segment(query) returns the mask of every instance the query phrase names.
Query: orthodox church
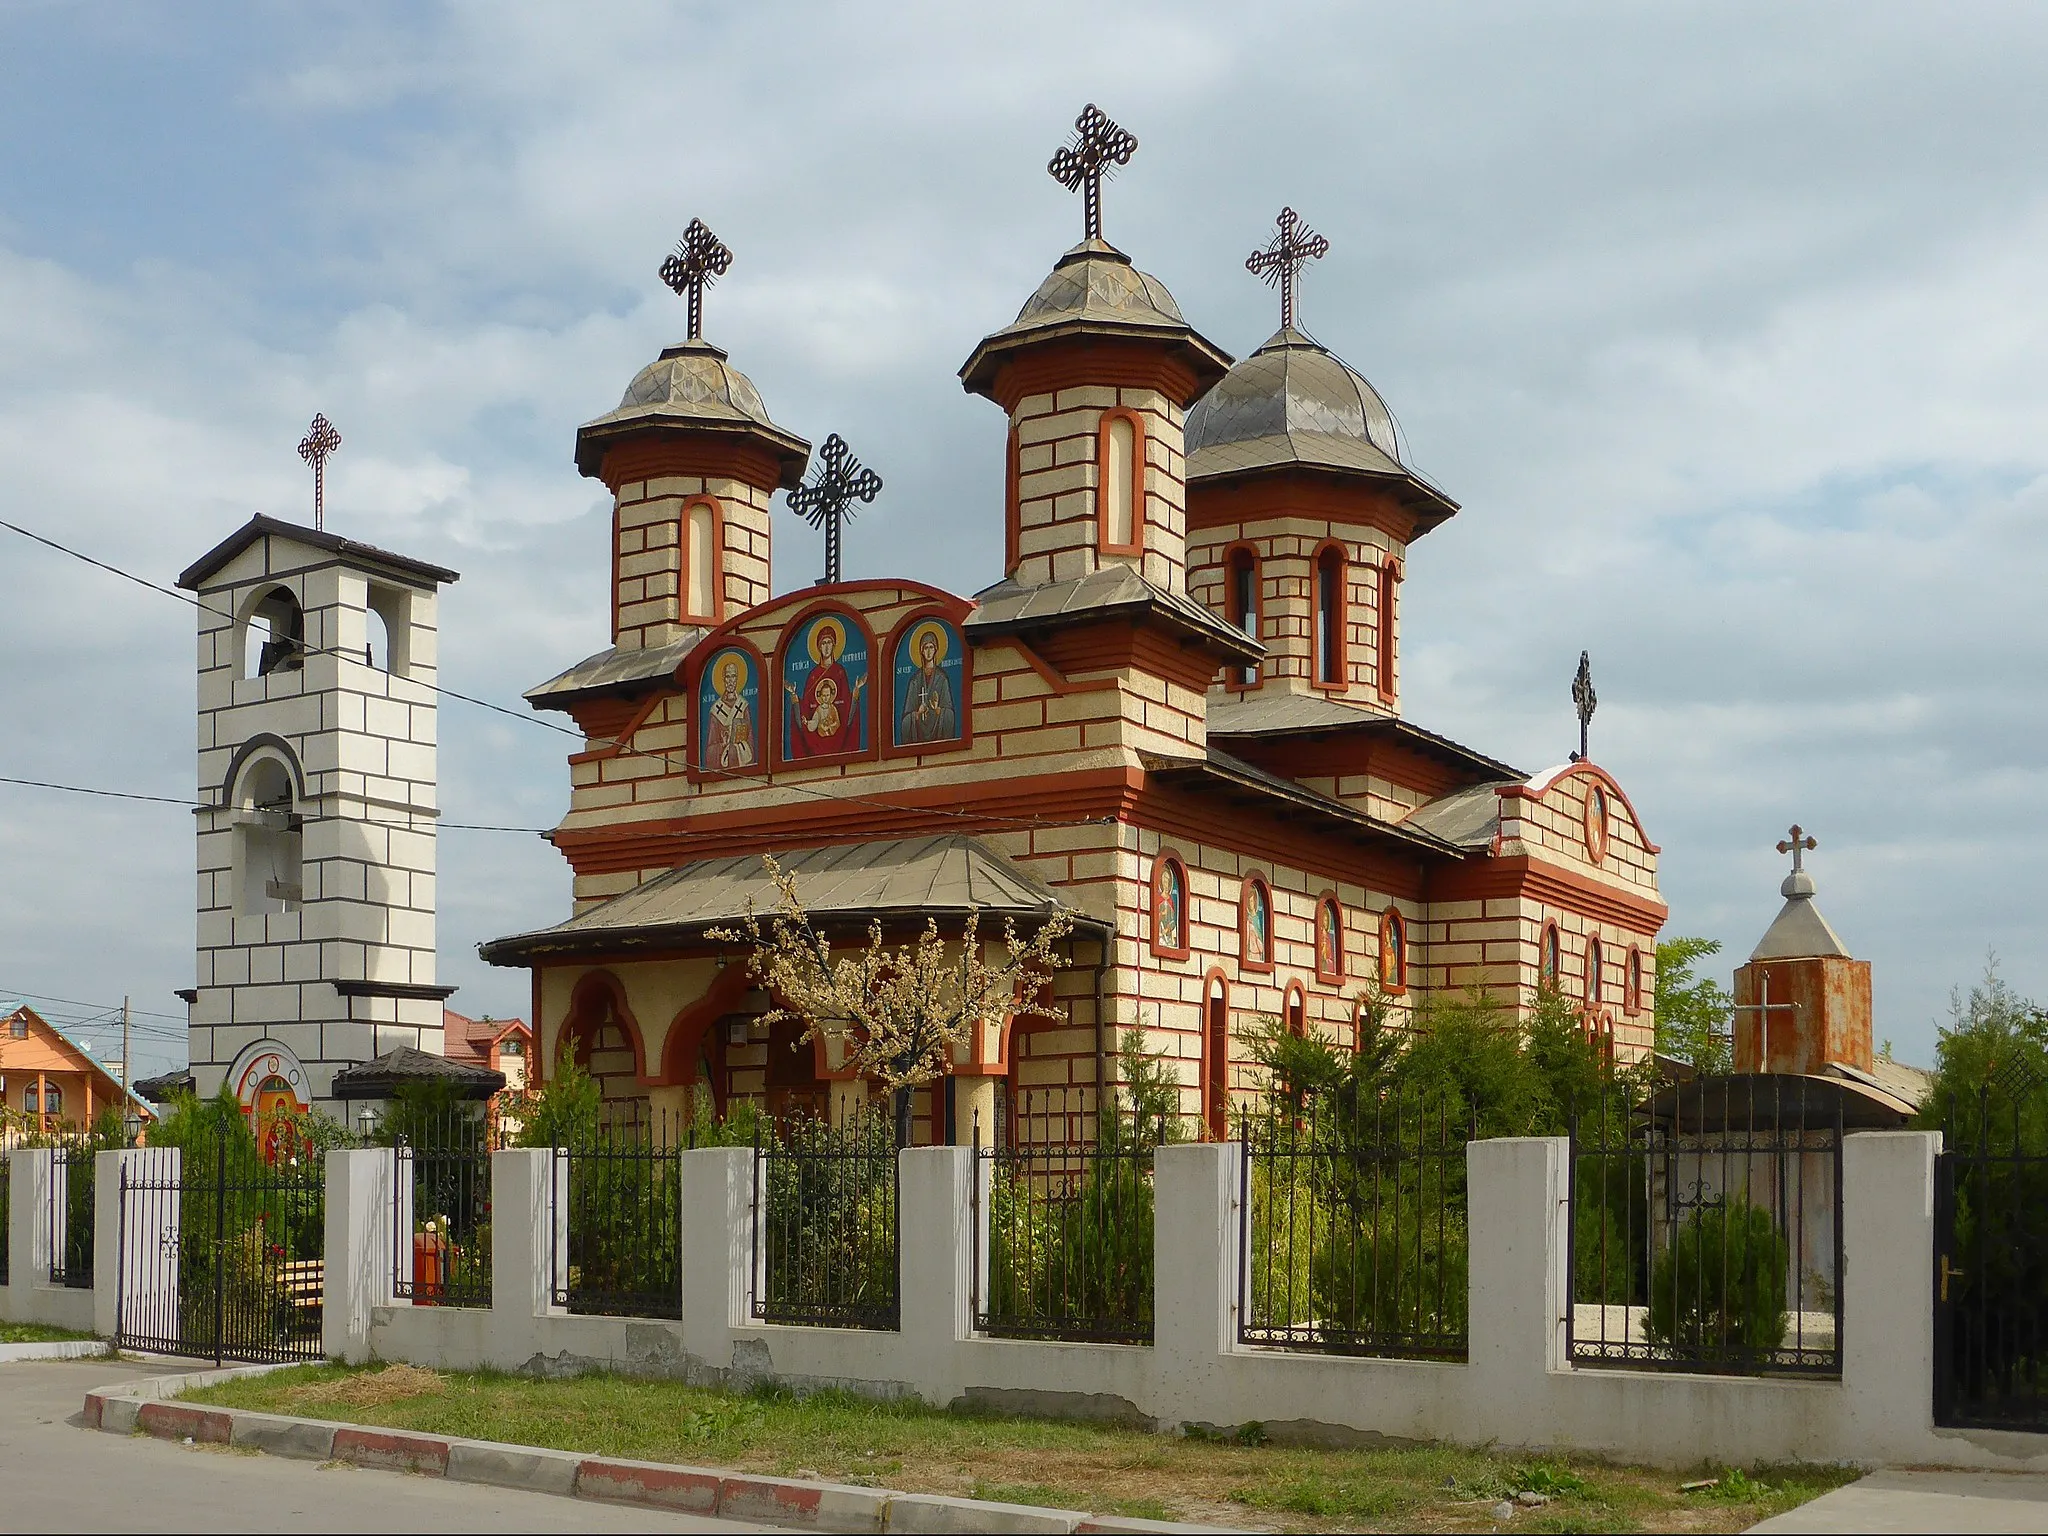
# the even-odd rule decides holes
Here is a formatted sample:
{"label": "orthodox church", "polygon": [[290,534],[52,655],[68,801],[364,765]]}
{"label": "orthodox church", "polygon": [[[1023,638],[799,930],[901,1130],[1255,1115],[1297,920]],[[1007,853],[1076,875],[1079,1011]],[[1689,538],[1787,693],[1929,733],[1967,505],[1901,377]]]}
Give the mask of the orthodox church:
{"label": "orthodox church", "polygon": [[[1026,927],[1061,905],[1080,914],[1066,965],[1047,981],[1058,1018],[1029,1017],[969,1042],[940,1091],[919,1097],[919,1138],[960,1141],[1028,1089],[1068,1088],[1084,1103],[1115,1075],[1119,1036],[1135,1025],[1177,1065],[1186,1111],[1221,1136],[1255,1021],[1351,1041],[1370,1000],[1385,998],[1398,1024],[1426,994],[1481,988],[1524,1007],[1546,976],[1582,1004],[1587,1027],[1629,1057],[1651,1048],[1658,854],[1620,783],[1584,757],[1533,775],[1411,722],[1401,711],[1400,605],[1413,545],[1457,514],[1458,504],[1409,466],[1381,395],[1294,323],[1295,274],[1327,247],[1290,213],[1249,267],[1281,288],[1281,328],[1240,362],[1192,326],[1163,283],[1102,237],[1100,181],[1136,144],[1091,106],[1050,170],[1085,199],[1084,231],[1015,315],[971,346],[960,382],[1006,415],[1002,571],[968,597],[907,579],[838,580],[837,513],[879,487],[834,437],[820,451],[774,419],[755,385],[701,332],[703,288],[732,258],[697,222],[661,274],[689,303],[689,333],[634,376],[619,405],[577,431],[576,465],[612,493],[610,646],[527,693],[532,707],[573,718],[586,740],[570,758],[571,807],[551,837],[574,871],[574,913],[556,925],[483,944],[489,963],[530,970],[539,1073],[575,1059],[620,1107],[681,1108],[696,1089],[829,1113],[868,1095],[829,1042],[758,1021],[773,1005],[715,929],[774,903],[763,854],[793,871],[813,918],[857,935],[876,919],[894,936],[979,913]],[[770,509],[778,490],[826,522],[829,579],[775,595]]]}

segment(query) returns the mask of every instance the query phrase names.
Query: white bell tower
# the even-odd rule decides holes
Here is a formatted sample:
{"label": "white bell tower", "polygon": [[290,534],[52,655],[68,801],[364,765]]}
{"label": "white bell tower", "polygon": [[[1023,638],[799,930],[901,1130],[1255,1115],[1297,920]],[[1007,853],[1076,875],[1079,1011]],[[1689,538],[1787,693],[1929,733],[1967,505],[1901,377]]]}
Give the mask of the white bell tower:
{"label": "white bell tower", "polygon": [[197,976],[190,998],[190,1064],[201,1097],[228,1081],[246,1106],[275,1106],[288,1091],[301,1107],[337,1109],[328,1096],[334,1072],[402,1045],[441,1054],[443,1001],[454,989],[436,984],[436,596],[456,572],[260,514],[178,577],[178,585],[198,596]]}

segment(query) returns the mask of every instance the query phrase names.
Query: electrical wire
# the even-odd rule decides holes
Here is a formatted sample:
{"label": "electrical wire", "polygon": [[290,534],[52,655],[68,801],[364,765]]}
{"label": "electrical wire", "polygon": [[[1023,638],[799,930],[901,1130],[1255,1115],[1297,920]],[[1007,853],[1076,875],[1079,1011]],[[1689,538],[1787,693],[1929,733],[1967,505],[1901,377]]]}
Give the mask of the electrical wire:
{"label": "electrical wire", "polygon": [[[119,791],[0,775],[0,783],[48,789],[91,796],[177,805],[188,808],[215,809],[225,808],[203,801]],[[437,820],[430,823],[436,830],[444,829],[514,832],[546,837],[547,829],[494,824],[472,824]],[[306,818],[313,822],[346,819],[330,817]]]}
{"label": "electrical wire", "polygon": [[[938,807],[916,806],[858,793],[836,793],[813,785],[785,782],[774,787],[829,802],[973,822],[978,825],[998,824],[1028,828],[1107,824],[1116,818],[1108,816],[1051,822],[1041,817],[1011,817]],[[235,623],[235,616],[193,596],[110,564],[2,518],[0,527],[113,575]],[[581,731],[438,685],[411,680],[415,686],[580,740],[588,740]],[[687,758],[666,750],[637,748],[616,739],[603,744],[616,755],[659,761],[671,769],[688,767]],[[699,775],[741,780],[755,775],[699,765]],[[308,647],[300,643],[303,654],[333,655],[355,660],[354,653],[334,648]],[[442,823],[467,830],[537,830]]]}

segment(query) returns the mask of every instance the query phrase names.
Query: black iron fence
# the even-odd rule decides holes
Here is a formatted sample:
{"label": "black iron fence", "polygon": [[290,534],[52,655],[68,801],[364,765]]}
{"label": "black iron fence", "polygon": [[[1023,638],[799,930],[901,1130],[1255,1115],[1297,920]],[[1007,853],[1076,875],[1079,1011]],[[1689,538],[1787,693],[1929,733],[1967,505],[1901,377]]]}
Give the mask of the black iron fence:
{"label": "black iron fence", "polygon": [[806,1116],[763,1126],[756,1132],[752,1200],[752,1313],[763,1321],[854,1328],[891,1329],[898,1327],[899,1191],[894,1117],[885,1111],[859,1113],[836,1125]]}
{"label": "black iron fence", "polygon": [[0,1153],[0,1288],[9,1284],[10,1271],[11,1225],[11,1161],[4,1153]]}
{"label": "black iron fence", "polygon": [[1570,1238],[1572,1301],[1567,1317],[1570,1358],[1580,1364],[1739,1373],[1840,1374],[1842,1098],[1828,1084],[1784,1074],[1744,1074],[1644,1090],[1616,1084],[1572,1117]]}
{"label": "black iron fence", "polygon": [[54,1142],[47,1213],[51,1264],[49,1282],[52,1286],[88,1290],[94,1285],[96,1189],[95,1154],[100,1144],[88,1136]]}
{"label": "black iron fence", "polygon": [[981,1127],[974,1131],[977,1156],[973,1186],[975,1321],[978,1330],[999,1336],[1143,1344],[1154,1337],[1154,1152],[1170,1130],[1164,1117],[1137,1118],[1113,1099],[1098,1119],[1092,1091],[1047,1090],[1020,1093],[1000,1147],[981,1147]]}
{"label": "black iron fence", "polygon": [[1937,1162],[1935,1252],[1935,1421],[1946,1426],[2040,1431],[2048,1428],[2048,1091],[2032,1088],[2015,1095],[1985,1087],[1973,1103],[1951,1104],[1942,1153]]}
{"label": "black iron fence", "polygon": [[1300,1099],[1274,1093],[1243,1122],[1239,1336],[1243,1343],[1388,1357],[1464,1359],[1468,1351],[1468,1241],[1465,1146],[1474,1132],[1468,1115],[1432,1094],[1356,1097],[1333,1093]]}
{"label": "black iron fence", "polygon": [[492,1296],[491,1153],[498,1148],[493,1122],[480,1104],[417,1109],[400,1104],[386,1117],[394,1164],[393,1253],[393,1295],[421,1306],[490,1307]]}
{"label": "black iron fence", "polygon": [[642,1115],[608,1122],[579,1144],[553,1148],[554,1303],[575,1314],[677,1319],[681,1318],[681,1146],[676,1124]]}
{"label": "black iron fence", "polygon": [[125,1160],[120,1186],[117,1340],[122,1348],[249,1361],[318,1360],[321,1356],[326,1279],[324,1257],[324,1160],[318,1149],[275,1135],[265,1147],[234,1127],[228,1134],[197,1136],[181,1147],[151,1145]]}

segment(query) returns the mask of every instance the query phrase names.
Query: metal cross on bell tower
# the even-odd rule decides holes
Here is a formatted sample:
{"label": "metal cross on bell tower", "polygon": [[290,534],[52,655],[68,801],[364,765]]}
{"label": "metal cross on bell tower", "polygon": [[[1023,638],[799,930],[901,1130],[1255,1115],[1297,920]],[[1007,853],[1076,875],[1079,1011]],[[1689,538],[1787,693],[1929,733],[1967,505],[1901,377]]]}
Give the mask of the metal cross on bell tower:
{"label": "metal cross on bell tower", "polygon": [[1298,276],[1307,261],[1322,258],[1329,250],[1329,240],[1304,226],[1292,208],[1285,206],[1278,217],[1278,231],[1268,245],[1246,259],[1246,269],[1280,290],[1282,329],[1293,329],[1296,317]]}
{"label": "metal cross on bell tower", "polygon": [[1583,650],[1571,692],[1579,722],[1579,750],[1569,759],[1574,763],[1587,760],[1589,725],[1597,707],[1597,699],[1592,680],[1589,652]]}
{"label": "metal cross on bell tower", "polygon": [[701,220],[692,218],[674,252],[661,262],[659,275],[664,284],[688,301],[688,339],[693,341],[702,339],[703,290],[729,269],[734,255]]}
{"label": "metal cross on bell tower", "polygon": [[1792,874],[1803,874],[1803,853],[1817,849],[1817,841],[1800,826],[1795,824],[1789,828],[1789,840],[1781,840],[1774,846],[1780,854],[1790,853],[1793,859]]}
{"label": "metal cross on bell tower", "polygon": [[1106,116],[1091,102],[1075,120],[1073,141],[1057,150],[1048,165],[1048,172],[1070,191],[1079,190],[1084,193],[1084,227],[1087,240],[1100,240],[1102,230],[1100,190],[1102,181],[1118,167],[1129,162],[1138,146],[1137,139]]}
{"label": "metal cross on bell tower", "polygon": [[307,434],[298,445],[299,457],[313,468],[315,480],[314,528],[318,531],[324,527],[324,469],[327,459],[342,446],[341,435],[323,414],[317,413],[312,419]]}
{"label": "metal cross on bell tower", "polygon": [[854,503],[873,503],[883,486],[882,479],[852,456],[844,440],[834,433],[821,445],[811,481],[788,492],[789,508],[815,527],[823,526],[825,534],[825,584],[837,584],[842,578],[841,547],[841,524],[853,515]]}

